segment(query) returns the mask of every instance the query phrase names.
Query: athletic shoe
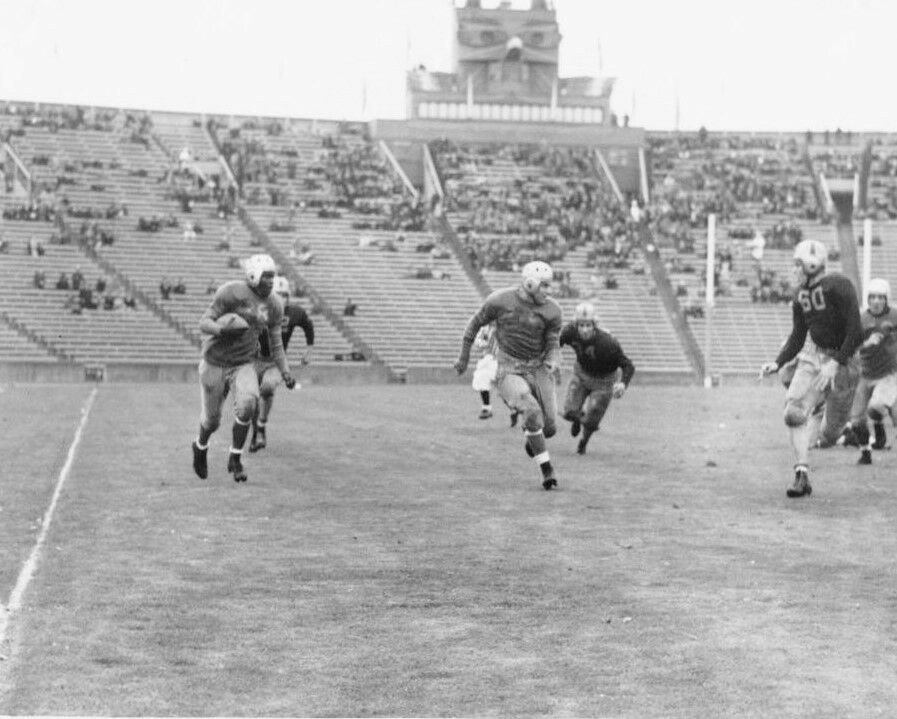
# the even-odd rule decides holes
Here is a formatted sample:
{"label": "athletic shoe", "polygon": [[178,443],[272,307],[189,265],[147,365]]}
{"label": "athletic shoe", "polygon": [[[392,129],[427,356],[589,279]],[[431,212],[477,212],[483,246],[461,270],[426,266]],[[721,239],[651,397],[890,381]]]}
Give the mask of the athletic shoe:
{"label": "athletic shoe", "polygon": [[550,473],[543,477],[542,486],[547,491],[556,488],[558,483],[553,471],[553,469]]}
{"label": "athletic shoe", "polygon": [[579,435],[581,428],[581,424],[579,420],[572,420],[570,432],[572,437],[576,437]]}
{"label": "athletic shoe", "polygon": [[510,427],[512,428],[516,427],[520,413],[517,411],[513,411],[510,416]]}
{"label": "athletic shoe", "polygon": [[807,470],[796,470],[793,486],[788,489],[786,493],[789,498],[796,498],[812,494],[812,488],[809,482]]}
{"label": "athletic shoe", "polygon": [[236,453],[230,452],[227,468],[229,472],[233,473],[235,482],[247,482],[248,477],[242,465],[241,455]]}
{"label": "athletic shoe", "polygon": [[492,410],[484,407],[480,411],[478,417],[481,420],[490,419],[493,415]]}
{"label": "athletic shoe", "polygon": [[200,449],[195,441],[192,443],[193,459],[193,467],[196,474],[200,479],[207,479],[208,475],[207,460],[207,449]]}
{"label": "athletic shoe", "polygon": [[883,424],[879,422],[874,422],[874,441],[871,446],[874,450],[882,450],[886,448],[886,442],[887,440],[885,428]]}
{"label": "athletic shoe", "polygon": [[254,427],[249,447],[249,451],[254,453],[266,447],[266,427],[262,426]]}
{"label": "athletic shoe", "polygon": [[576,451],[578,455],[585,455],[588,439],[587,437],[583,436],[578,443]]}
{"label": "athletic shoe", "polygon": [[871,449],[863,448],[861,452],[860,458],[858,459],[857,464],[862,465],[872,465],[872,458]]}

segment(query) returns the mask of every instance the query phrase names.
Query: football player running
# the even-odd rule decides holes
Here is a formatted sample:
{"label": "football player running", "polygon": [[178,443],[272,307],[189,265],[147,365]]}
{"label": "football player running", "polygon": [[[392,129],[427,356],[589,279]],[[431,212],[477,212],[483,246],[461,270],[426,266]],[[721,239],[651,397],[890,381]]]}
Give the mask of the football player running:
{"label": "football player running", "polygon": [[827,250],[823,243],[815,240],[804,240],[796,245],[794,253],[794,284],[797,289],[792,304],[792,331],[775,360],[761,366],[761,376],[776,373],[792,359],[798,357],[797,365],[785,397],[784,421],[789,429],[790,442],[796,459],[793,484],[787,491],[787,497],[796,498],[811,494],[808,459],[810,426],[808,416],[834,386],[844,387],[850,383],[855,372],[854,353],[862,342],[862,330],[856,291],[848,278],[838,273],[826,273]]}
{"label": "football player running", "polygon": [[[259,336],[259,356],[255,363],[258,377],[260,396],[253,420],[249,451],[256,452],[267,446],[266,427],[273,404],[275,390],[282,380],[282,375],[272,356],[270,336],[266,327]],[[278,275],[274,281],[273,292],[283,301],[284,311],[280,332],[284,353],[286,353],[295,328],[300,327],[305,334],[306,347],[299,360],[301,367],[309,364],[315,339],[313,322],[301,305],[290,303],[290,288],[288,279]]]}
{"label": "football player running", "polygon": [[597,431],[612,399],[622,397],[635,371],[634,365],[624,352],[618,341],[609,333],[599,328],[595,307],[592,303],[582,302],[574,310],[574,321],[564,326],[559,339],[560,346],[571,346],[576,356],[573,375],[568,386],[563,411],[563,418],[571,422],[571,435],[576,438],[582,429],[582,435],[577,447],[577,454],[585,454],[587,444],[593,433]]}
{"label": "football player running", "polygon": [[[207,454],[209,439],[220,425],[223,404],[228,393],[233,395],[234,415],[232,439],[227,467],[236,482],[247,482],[247,475],[242,464],[242,451],[259,398],[259,387],[255,364],[260,332],[269,331],[271,356],[286,386],[291,390],[295,385],[285,355],[279,330],[283,316],[283,306],[280,298],[272,294],[275,274],[275,262],[269,255],[257,254],[244,262],[245,279],[225,283],[217,290],[211,303],[199,321],[199,328],[205,335],[199,369],[202,403],[198,438],[192,443],[194,472],[203,480],[208,477]],[[218,320],[229,314],[237,314],[242,321],[225,323]]]}
{"label": "football player running", "polygon": [[460,353],[454,365],[458,374],[463,374],[469,364],[471,347],[480,328],[494,321],[495,329],[497,369],[495,385],[501,397],[512,411],[521,413],[525,438],[525,449],[541,468],[543,489],[550,490],[558,486],[545,441],[556,433],[557,404],[553,374],[559,369],[560,351],[558,342],[562,324],[562,309],[550,296],[554,272],[549,264],[534,260],[523,267],[519,286],[498,290],[488,296],[479,310],[470,320],[464,333]]}
{"label": "football player running", "polygon": [[860,377],[855,394],[848,425],[856,438],[861,450],[858,464],[872,464],[872,458],[869,427],[866,418],[879,425],[886,416],[894,417],[894,408],[897,401],[897,311],[889,306],[890,286],[884,278],[876,278],[869,281],[867,292],[867,308],[861,315],[862,328],[864,341],[859,349]]}

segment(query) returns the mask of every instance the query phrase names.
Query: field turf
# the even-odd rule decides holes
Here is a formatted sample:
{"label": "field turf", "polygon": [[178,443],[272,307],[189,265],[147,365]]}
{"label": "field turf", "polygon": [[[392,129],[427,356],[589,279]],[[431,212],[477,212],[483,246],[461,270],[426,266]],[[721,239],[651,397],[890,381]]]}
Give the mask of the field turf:
{"label": "field turf", "polygon": [[[193,476],[189,444],[196,432],[199,392],[195,385],[100,385],[39,550],[33,551],[93,384],[0,386],[2,466],[0,474],[0,600],[6,621],[0,652],[0,714],[247,716],[600,716],[622,717],[775,716],[862,717],[891,714],[897,704],[897,456],[876,451],[872,467],[856,467],[857,450],[837,448],[811,453],[813,496],[787,500],[792,463],[781,418],[781,388],[771,384],[718,388],[634,386],[610,411],[584,458],[576,455],[566,422],[549,446],[560,480],[559,490],[546,493],[502,407],[490,421],[477,420],[478,396],[467,386],[310,387],[277,394],[265,452],[245,456],[249,482],[236,485],[225,472],[230,416],[212,440],[208,481]],[[5,611],[29,556],[37,559],[18,611]]]}

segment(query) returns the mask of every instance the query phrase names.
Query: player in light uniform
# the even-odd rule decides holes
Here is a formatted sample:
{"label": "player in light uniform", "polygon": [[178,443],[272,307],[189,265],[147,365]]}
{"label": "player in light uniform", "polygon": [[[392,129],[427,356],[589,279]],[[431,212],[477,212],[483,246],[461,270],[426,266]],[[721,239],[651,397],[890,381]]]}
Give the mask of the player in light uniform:
{"label": "player in light uniform", "polygon": [[481,400],[481,408],[478,416],[480,420],[490,419],[493,415],[491,403],[491,396],[498,367],[496,356],[496,345],[493,325],[486,325],[479,330],[473,344],[473,348],[482,354],[475,367],[471,384],[473,390],[479,393]]}
{"label": "player in light uniform", "polygon": [[584,454],[590,437],[599,427],[612,399],[622,397],[635,371],[634,365],[623,351],[618,341],[609,333],[599,328],[595,307],[592,303],[584,302],[575,307],[574,322],[566,324],[560,334],[559,343],[561,347],[568,345],[574,350],[576,357],[574,372],[567,389],[563,412],[564,418],[572,423],[570,432],[574,438],[583,430],[577,448],[577,454]]}
{"label": "player in light uniform", "polygon": [[871,279],[867,289],[867,309],[862,313],[861,318],[864,341],[859,350],[860,377],[850,414],[849,426],[856,438],[861,450],[858,464],[872,464],[872,458],[869,427],[866,418],[878,424],[887,416],[894,417],[897,400],[897,311],[889,306],[890,285],[884,278]]}
{"label": "player in light uniform", "polygon": [[559,305],[549,297],[553,278],[553,269],[544,262],[534,261],[523,267],[520,285],[492,292],[469,322],[463,336],[460,354],[453,367],[462,375],[469,363],[471,347],[480,328],[494,321],[498,367],[495,384],[499,394],[512,411],[521,412],[527,453],[533,457],[541,469],[543,489],[550,490],[558,485],[545,441],[556,433],[557,404],[553,374],[558,370],[560,361],[559,336],[562,325],[562,311]]}
{"label": "player in light uniform", "polygon": [[[199,328],[207,336],[203,345],[199,371],[202,399],[199,433],[192,446],[194,471],[202,480],[208,476],[207,453],[209,439],[220,425],[223,402],[229,393],[234,397],[234,419],[227,469],[238,483],[248,480],[240,458],[259,397],[258,379],[255,368],[259,334],[267,328],[271,337],[271,354],[285,384],[291,390],[295,385],[285,356],[279,330],[283,315],[283,306],[280,298],[272,294],[276,265],[270,256],[262,254],[250,257],[244,264],[245,280],[230,281],[219,287],[211,303],[200,319]],[[218,318],[230,313],[238,314],[249,326],[244,328],[222,327]]]}
{"label": "player in light uniform", "polygon": [[766,363],[761,368],[761,377],[777,372],[797,355],[798,361],[793,378],[786,392],[784,420],[789,429],[790,440],[796,460],[793,485],[787,490],[787,497],[802,497],[813,492],[808,477],[808,458],[810,434],[809,415],[833,386],[843,386],[851,381],[851,366],[854,353],[862,341],[862,331],[856,292],[849,279],[838,273],[826,274],[827,251],[824,244],[815,240],[804,240],[797,244],[794,251],[795,296],[792,306],[793,323],[791,332],[775,361]]}
{"label": "player in light uniform", "polygon": [[[258,377],[260,396],[253,420],[249,451],[256,452],[267,446],[266,427],[273,403],[275,391],[282,379],[281,373],[275,362],[271,352],[271,344],[267,327],[259,335],[259,356],[255,363]],[[283,302],[284,311],[280,332],[284,353],[286,353],[295,328],[300,327],[305,334],[306,348],[299,360],[301,366],[307,365],[310,361],[315,339],[313,322],[304,309],[300,305],[290,303],[290,291],[289,282],[284,276],[275,277],[273,291]]]}

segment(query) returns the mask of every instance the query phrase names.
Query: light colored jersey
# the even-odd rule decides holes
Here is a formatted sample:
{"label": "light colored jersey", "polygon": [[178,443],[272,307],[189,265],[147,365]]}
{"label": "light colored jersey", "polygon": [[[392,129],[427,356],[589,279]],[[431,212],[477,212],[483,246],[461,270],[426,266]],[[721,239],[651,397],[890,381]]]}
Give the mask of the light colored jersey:
{"label": "light colored jersey", "polygon": [[511,357],[523,361],[544,360],[550,356],[556,358],[559,354],[559,336],[562,325],[562,309],[553,299],[549,298],[542,304],[537,304],[521,289],[512,287],[494,292],[487,297],[480,309],[470,320],[464,334],[463,347],[467,353],[480,328],[491,323],[495,322],[495,340],[499,349]]}
{"label": "light colored jersey", "polygon": [[877,333],[882,335],[881,341],[876,344],[860,347],[859,354],[862,377],[869,379],[878,379],[897,371],[897,324],[897,310],[889,307],[887,311],[877,316],[872,314],[868,309],[861,314],[864,341]]}
{"label": "light colored jersey", "polygon": [[[223,284],[217,291],[203,317],[214,321],[223,315],[235,312],[248,322],[249,329],[241,333],[207,336],[203,343],[202,356],[208,363],[222,367],[232,367],[251,362],[258,354],[260,333],[266,329],[279,338],[281,322],[283,317],[283,304],[281,299],[273,293],[266,298],[262,298],[255,294],[245,281],[239,280]],[[283,350],[281,342],[276,342],[276,347],[272,347],[275,356],[279,348],[282,357]]]}

